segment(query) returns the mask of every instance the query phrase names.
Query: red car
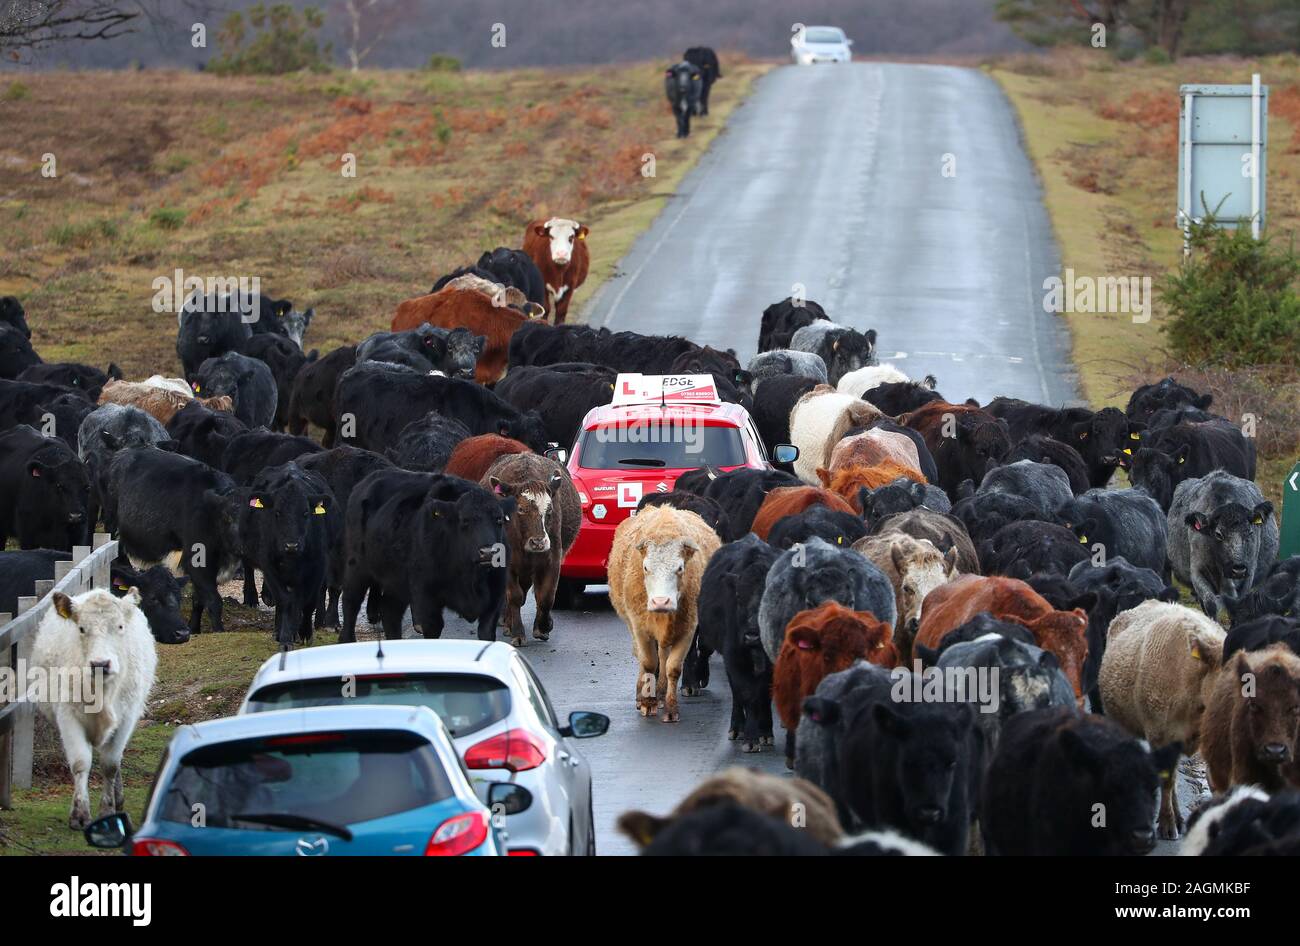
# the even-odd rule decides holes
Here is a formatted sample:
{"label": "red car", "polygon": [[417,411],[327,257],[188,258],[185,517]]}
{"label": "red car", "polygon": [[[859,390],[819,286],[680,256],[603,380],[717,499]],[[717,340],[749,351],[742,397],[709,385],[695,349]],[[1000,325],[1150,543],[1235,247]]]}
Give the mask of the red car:
{"label": "red car", "polygon": [[[581,499],[583,516],[578,539],[564,560],[561,573],[568,590],[577,591],[587,583],[604,583],[614,532],[648,493],[670,491],[681,474],[706,465],[721,472],[743,467],[766,469],[771,467],[753,421],[743,406],[719,400],[710,375],[663,376],[620,374],[612,403],[589,410],[566,464]],[[777,452],[780,463],[792,460],[792,447]]]}

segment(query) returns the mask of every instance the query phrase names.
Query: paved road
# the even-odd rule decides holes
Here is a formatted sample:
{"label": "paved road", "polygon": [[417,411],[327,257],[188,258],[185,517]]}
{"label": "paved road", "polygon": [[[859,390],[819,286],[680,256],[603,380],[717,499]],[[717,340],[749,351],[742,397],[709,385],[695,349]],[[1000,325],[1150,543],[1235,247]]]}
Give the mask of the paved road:
{"label": "paved road", "polygon": [[[1041,311],[1041,285],[1060,269],[1035,174],[1022,149],[1012,109],[993,81],[978,71],[940,66],[857,63],[847,67],[780,68],[763,77],[706,156],[585,311],[591,324],[662,334],[679,334],[750,357],[755,349],[761,311],[789,293],[797,282],[838,321],[879,331],[879,354],[918,378],[932,372],[949,398],[1015,396],[1058,405],[1076,397],[1066,333],[1058,318]],[[945,154],[955,160],[955,176],[943,176]]]}
{"label": "paved road", "polygon": [[[949,397],[1012,395],[1058,404],[1075,397],[1064,332],[1039,306],[1041,280],[1058,269],[1046,217],[1009,107],[994,84],[979,72],[941,67],[858,64],[843,68],[780,68],[764,78],[655,224],[646,232],[587,310],[590,323],[645,332],[677,334],[752,355],[762,308],[787,295],[797,281],[838,320],[879,331],[881,355],[895,358],[915,377],[934,372]],[[711,771],[736,763],[784,773],[781,731],[774,750],[744,755],[726,738],[730,696],[718,657],[707,692],[683,701],[679,725],[639,718],[633,703],[635,672],[628,633],[601,594],[588,594],[585,612],[562,612],[550,643],[528,642],[525,651],[562,714],[579,707],[608,713],[613,722],[610,734],[583,744],[593,767],[599,852],[631,853],[633,849],[612,827],[619,813],[635,806],[663,813]],[[943,154],[956,156],[956,178],[940,175]],[[447,634],[470,637],[469,626],[449,619]]]}

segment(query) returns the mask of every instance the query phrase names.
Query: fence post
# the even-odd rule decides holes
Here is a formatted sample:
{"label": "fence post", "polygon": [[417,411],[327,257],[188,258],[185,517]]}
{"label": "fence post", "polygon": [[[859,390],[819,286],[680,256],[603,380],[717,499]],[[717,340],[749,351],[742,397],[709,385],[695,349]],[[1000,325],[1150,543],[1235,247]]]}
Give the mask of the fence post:
{"label": "fence post", "polygon": [[[12,809],[12,760],[13,738],[11,731],[0,734],[0,809],[8,810]],[[13,655],[17,648],[0,648],[0,669],[9,668]],[[2,628],[14,617],[7,613],[0,613],[0,628]]]}

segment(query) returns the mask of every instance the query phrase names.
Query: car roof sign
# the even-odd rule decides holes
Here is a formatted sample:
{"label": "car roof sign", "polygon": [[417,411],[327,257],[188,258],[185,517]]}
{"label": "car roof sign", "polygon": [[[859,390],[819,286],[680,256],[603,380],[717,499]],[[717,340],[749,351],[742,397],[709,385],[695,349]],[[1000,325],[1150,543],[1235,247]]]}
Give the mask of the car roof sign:
{"label": "car roof sign", "polygon": [[635,373],[620,373],[616,378],[615,390],[611,405],[616,406],[655,404],[720,404],[721,402],[713,376],[708,374],[678,375],[650,375]]}

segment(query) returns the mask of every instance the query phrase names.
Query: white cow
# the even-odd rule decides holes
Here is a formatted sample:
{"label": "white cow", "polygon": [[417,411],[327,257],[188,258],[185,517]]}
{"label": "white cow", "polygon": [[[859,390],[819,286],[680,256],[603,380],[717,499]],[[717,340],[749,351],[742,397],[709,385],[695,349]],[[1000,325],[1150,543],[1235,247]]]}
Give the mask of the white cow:
{"label": "white cow", "polygon": [[134,587],[121,599],[102,589],[91,590],[73,598],[58,592],[36,631],[29,665],[29,696],[58,729],[75,786],[69,822],[72,828],[83,828],[90,820],[88,783],[93,749],[99,750],[103,780],[100,814],[122,811],[125,803],[120,767],[123,752],[145,708],[146,700],[154,682],[157,662],[154,638],[139,604],[140,594]]}

